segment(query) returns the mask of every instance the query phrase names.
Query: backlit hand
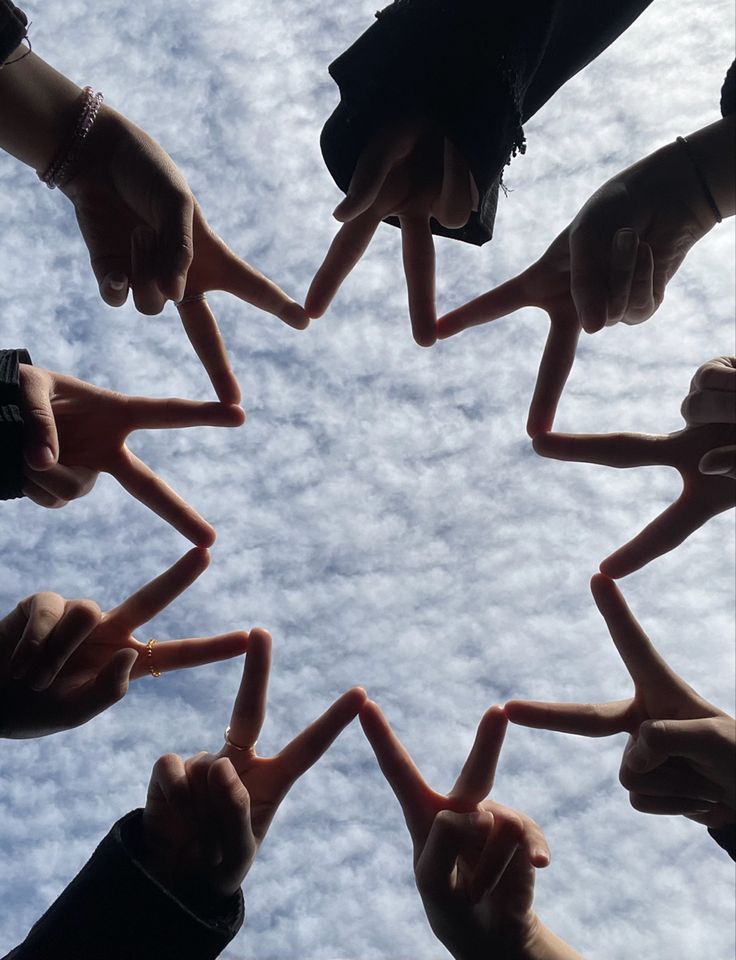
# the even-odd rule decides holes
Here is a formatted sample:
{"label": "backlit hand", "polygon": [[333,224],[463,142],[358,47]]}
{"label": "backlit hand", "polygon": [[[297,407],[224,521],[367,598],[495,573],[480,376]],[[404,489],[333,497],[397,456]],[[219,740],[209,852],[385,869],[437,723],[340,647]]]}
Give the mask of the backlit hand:
{"label": "backlit hand", "polygon": [[28,738],[42,736],[81,725],[125,696],[129,681],[151,676],[152,671],[160,673],[212,663],[242,654],[247,636],[238,632],[213,637],[175,640],[155,645],[142,643],[131,633],[158,614],[194,582],[209,565],[208,551],[193,549],[167,571],[105,614],[93,601],[66,600],[55,593],[39,593],[25,599],[0,622],[0,735],[9,738]]}
{"label": "backlit hand", "polygon": [[710,426],[689,427],[669,435],[655,436],[631,434],[589,435],[539,434],[534,440],[534,450],[543,456],[561,460],[600,464],[620,468],[659,465],[671,466],[680,472],[683,482],[683,491],[674,502],[635,537],[600,563],[600,570],[609,577],[618,578],[626,576],[679,545],[714,516],[736,505],[736,485],[729,477],[706,475],[699,469],[704,457],[733,438],[733,429],[717,423]]}
{"label": "backlit hand", "polygon": [[511,701],[505,708],[510,721],[527,726],[592,737],[609,736],[624,732],[630,734],[620,770],[620,782],[629,792],[632,806],[639,811],[656,814],[682,815],[714,828],[736,821],[736,721],[701,697],[665,663],[631,613],[615,583],[598,573],[591,581],[593,596],[634,684],[633,698],[602,704],[572,704]]}
{"label": "backlit hand", "polygon": [[271,637],[265,630],[253,629],[248,637],[246,664],[229,725],[228,741],[217,754],[199,753],[184,762],[173,754],[161,759],[155,768],[143,821],[147,855],[146,864],[167,888],[187,890],[200,880],[221,896],[235,892],[248,870],[280,804],[296,780],[320,758],[346,726],[356,717],[367,696],[359,687],[344,693],[332,706],[273,757],[259,757],[256,752],[256,742],[265,718],[271,658]]}
{"label": "backlit hand", "polygon": [[[309,322],[304,310],[268,279],[237,257],[209,227],[183,176],[167,153],[149,136],[116,111],[103,107],[81,154],[79,170],[62,189],[74,205],[80,230],[87,247],[103,300],[111,306],[123,305],[131,287],[137,310],[150,316],[161,312],[167,299],[175,301],[211,290],[225,290],[302,330]],[[182,305],[179,312],[188,337],[207,372],[221,402],[239,403],[240,391],[214,317],[204,301],[190,301]]]}
{"label": "backlit hand", "polygon": [[128,434],[140,429],[166,429],[199,426],[237,427],[245,421],[241,407],[216,403],[203,403],[180,399],[152,399],[115,393],[72,378],[27,365],[21,365],[22,403],[26,434],[24,494],[45,506],[61,506],[67,497],[88,492],[100,470],[109,473],[133,496],[159,515],[186,537],[199,545],[208,546],[216,539],[213,528],[189,506],[126,446]]}
{"label": "backlit hand", "polygon": [[432,930],[458,960],[485,960],[489,958],[577,957],[540,923],[532,909],[535,871],[549,864],[551,855],[542,831],[528,816],[486,798],[492,785],[507,723],[503,710],[495,706],[486,712],[480,723],[472,749],[452,790],[444,796],[428,786],[377,705],[369,700],[360,712],[361,722],[382,771],[400,803],[414,848],[414,866],[416,881]]}
{"label": "backlit hand", "polygon": [[346,198],[335,210],[335,217],[344,224],[335,237],[325,259],[314,278],[307,296],[305,310],[310,317],[322,317],[342,283],[361,258],[382,220],[393,215],[398,217],[401,229],[404,270],[407,284],[409,311],[414,339],[420,346],[430,346],[436,341],[435,256],[430,220],[432,216],[447,228],[464,226],[479,199],[468,166],[455,146],[427,124],[420,121],[405,121],[386,127],[365,149],[356,166]]}

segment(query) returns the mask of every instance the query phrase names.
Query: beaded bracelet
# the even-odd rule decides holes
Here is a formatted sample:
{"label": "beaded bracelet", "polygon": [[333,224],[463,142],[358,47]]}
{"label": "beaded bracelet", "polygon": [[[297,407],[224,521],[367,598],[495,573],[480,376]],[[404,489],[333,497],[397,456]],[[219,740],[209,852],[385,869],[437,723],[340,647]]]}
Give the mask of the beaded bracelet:
{"label": "beaded bracelet", "polygon": [[714,197],[700,168],[694,156],[689,143],[685,137],[678,136],[675,141],[683,148],[687,155],[700,183],[708,203],[716,219],[716,222],[721,223],[723,218]]}
{"label": "beaded bracelet", "polygon": [[104,98],[102,93],[94,93],[90,86],[86,86],[83,91],[81,109],[73,131],[70,137],[63,146],[56,154],[48,167],[43,173],[38,173],[39,179],[51,189],[61,186],[68,180],[71,169],[79,154],[92,128]]}

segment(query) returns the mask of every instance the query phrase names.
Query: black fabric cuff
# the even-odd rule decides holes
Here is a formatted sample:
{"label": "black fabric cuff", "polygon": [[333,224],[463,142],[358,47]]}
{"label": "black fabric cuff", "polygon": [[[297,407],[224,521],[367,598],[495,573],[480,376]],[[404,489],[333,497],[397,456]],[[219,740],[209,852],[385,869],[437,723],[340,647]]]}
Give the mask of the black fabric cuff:
{"label": "black fabric cuff", "polygon": [[23,471],[23,444],[24,436],[19,375],[19,367],[20,363],[31,364],[31,359],[27,350],[0,350],[0,501],[22,497]]}
{"label": "black fabric cuff", "polygon": [[358,159],[370,139],[391,120],[403,117],[425,118],[455,144],[468,163],[480,195],[479,211],[461,229],[447,229],[432,220],[433,233],[480,245],[492,237],[501,173],[513,154],[524,150],[521,117],[524,89],[536,66],[549,26],[549,0],[526,0],[522,13],[514,7],[501,8],[476,0],[400,0],[377,15],[379,20],[328,68],[340,90],[341,102],[326,123],[321,136],[322,155],[337,184],[346,192]]}
{"label": "black fabric cuff", "polygon": [[24,942],[8,955],[5,960],[129,960],[215,960],[242,926],[244,914],[242,894],[219,900],[208,899],[205,917],[175,898],[151,876],[136,858],[142,821],[142,810],[137,809],[116,823],[81,871],[33,928]]}
{"label": "black fabric cuff", "polygon": [[722,848],[736,861],[736,822],[719,828],[708,828],[708,832],[718,845]]}
{"label": "black fabric cuff", "polygon": [[0,67],[10,55],[18,46],[26,35],[28,22],[26,15],[9,0],[0,0]]}

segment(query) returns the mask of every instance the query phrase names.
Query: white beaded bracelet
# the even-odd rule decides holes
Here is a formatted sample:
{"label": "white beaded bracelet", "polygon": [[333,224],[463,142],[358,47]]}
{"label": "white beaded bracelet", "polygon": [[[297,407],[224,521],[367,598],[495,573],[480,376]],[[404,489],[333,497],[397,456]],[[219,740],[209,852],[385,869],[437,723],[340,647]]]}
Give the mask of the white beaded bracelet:
{"label": "white beaded bracelet", "polygon": [[51,189],[61,186],[68,180],[72,167],[92,128],[104,98],[102,93],[94,93],[92,87],[86,86],[83,91],[81,109],[72,134],[68,140],[55,156],[44,173],[38,173],[39,179]]}

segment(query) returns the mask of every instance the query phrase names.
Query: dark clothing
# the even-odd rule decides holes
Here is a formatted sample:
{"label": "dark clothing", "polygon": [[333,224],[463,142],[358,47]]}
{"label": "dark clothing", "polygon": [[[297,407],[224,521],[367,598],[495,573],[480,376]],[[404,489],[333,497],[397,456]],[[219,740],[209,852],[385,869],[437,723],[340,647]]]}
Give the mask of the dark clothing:
{"label": "dark clothing", "polygon": [[5,61],[18,46],[26,34],[27,28],[27,16],[9,0],[0,0],[0,65],[2,65]]}
{"label": "dark clothing", "polygon": [[19,363],[31,364],[30,355],[24,350],[0,350],[0,501],[22,497],[23,469],[23,419],[20,409],[21,397],[19,379]]}
{"label": "dark clothing", "polygon": [[432,232],[477,244],[491,240],[502,170],[514,154],[525,150],[522,126],[568,80],[602,52],[639,16],[652,0],[516,0],[515,4],[490,0],[398,0],[376,15],[379,20],[328,68],[340,89],[341,101],[323,129],[321,143],[324,159],[337,184],[346,191],[360,154],[373,135],[390,120],[404,116],[426,118],[459,148],[469,165],[480,194],[479,211],[460,229],[446,229],[432,219]]}
{"label": "dark clothing", "polygon": [[736,861],[736,823],[732,823],[720,828],[709,828],[708,831],[712,838]]}
{"label": "dark clothing", "polygon": [[152,877],[135,857],[140,845],[142,811],[137,809],[116,823],[82,870],[33,928],[24,942],[9,953],[3,960],[209,960],[218,956],[238,931],[244,918],[242,893],[226,899],[181,903]]}

